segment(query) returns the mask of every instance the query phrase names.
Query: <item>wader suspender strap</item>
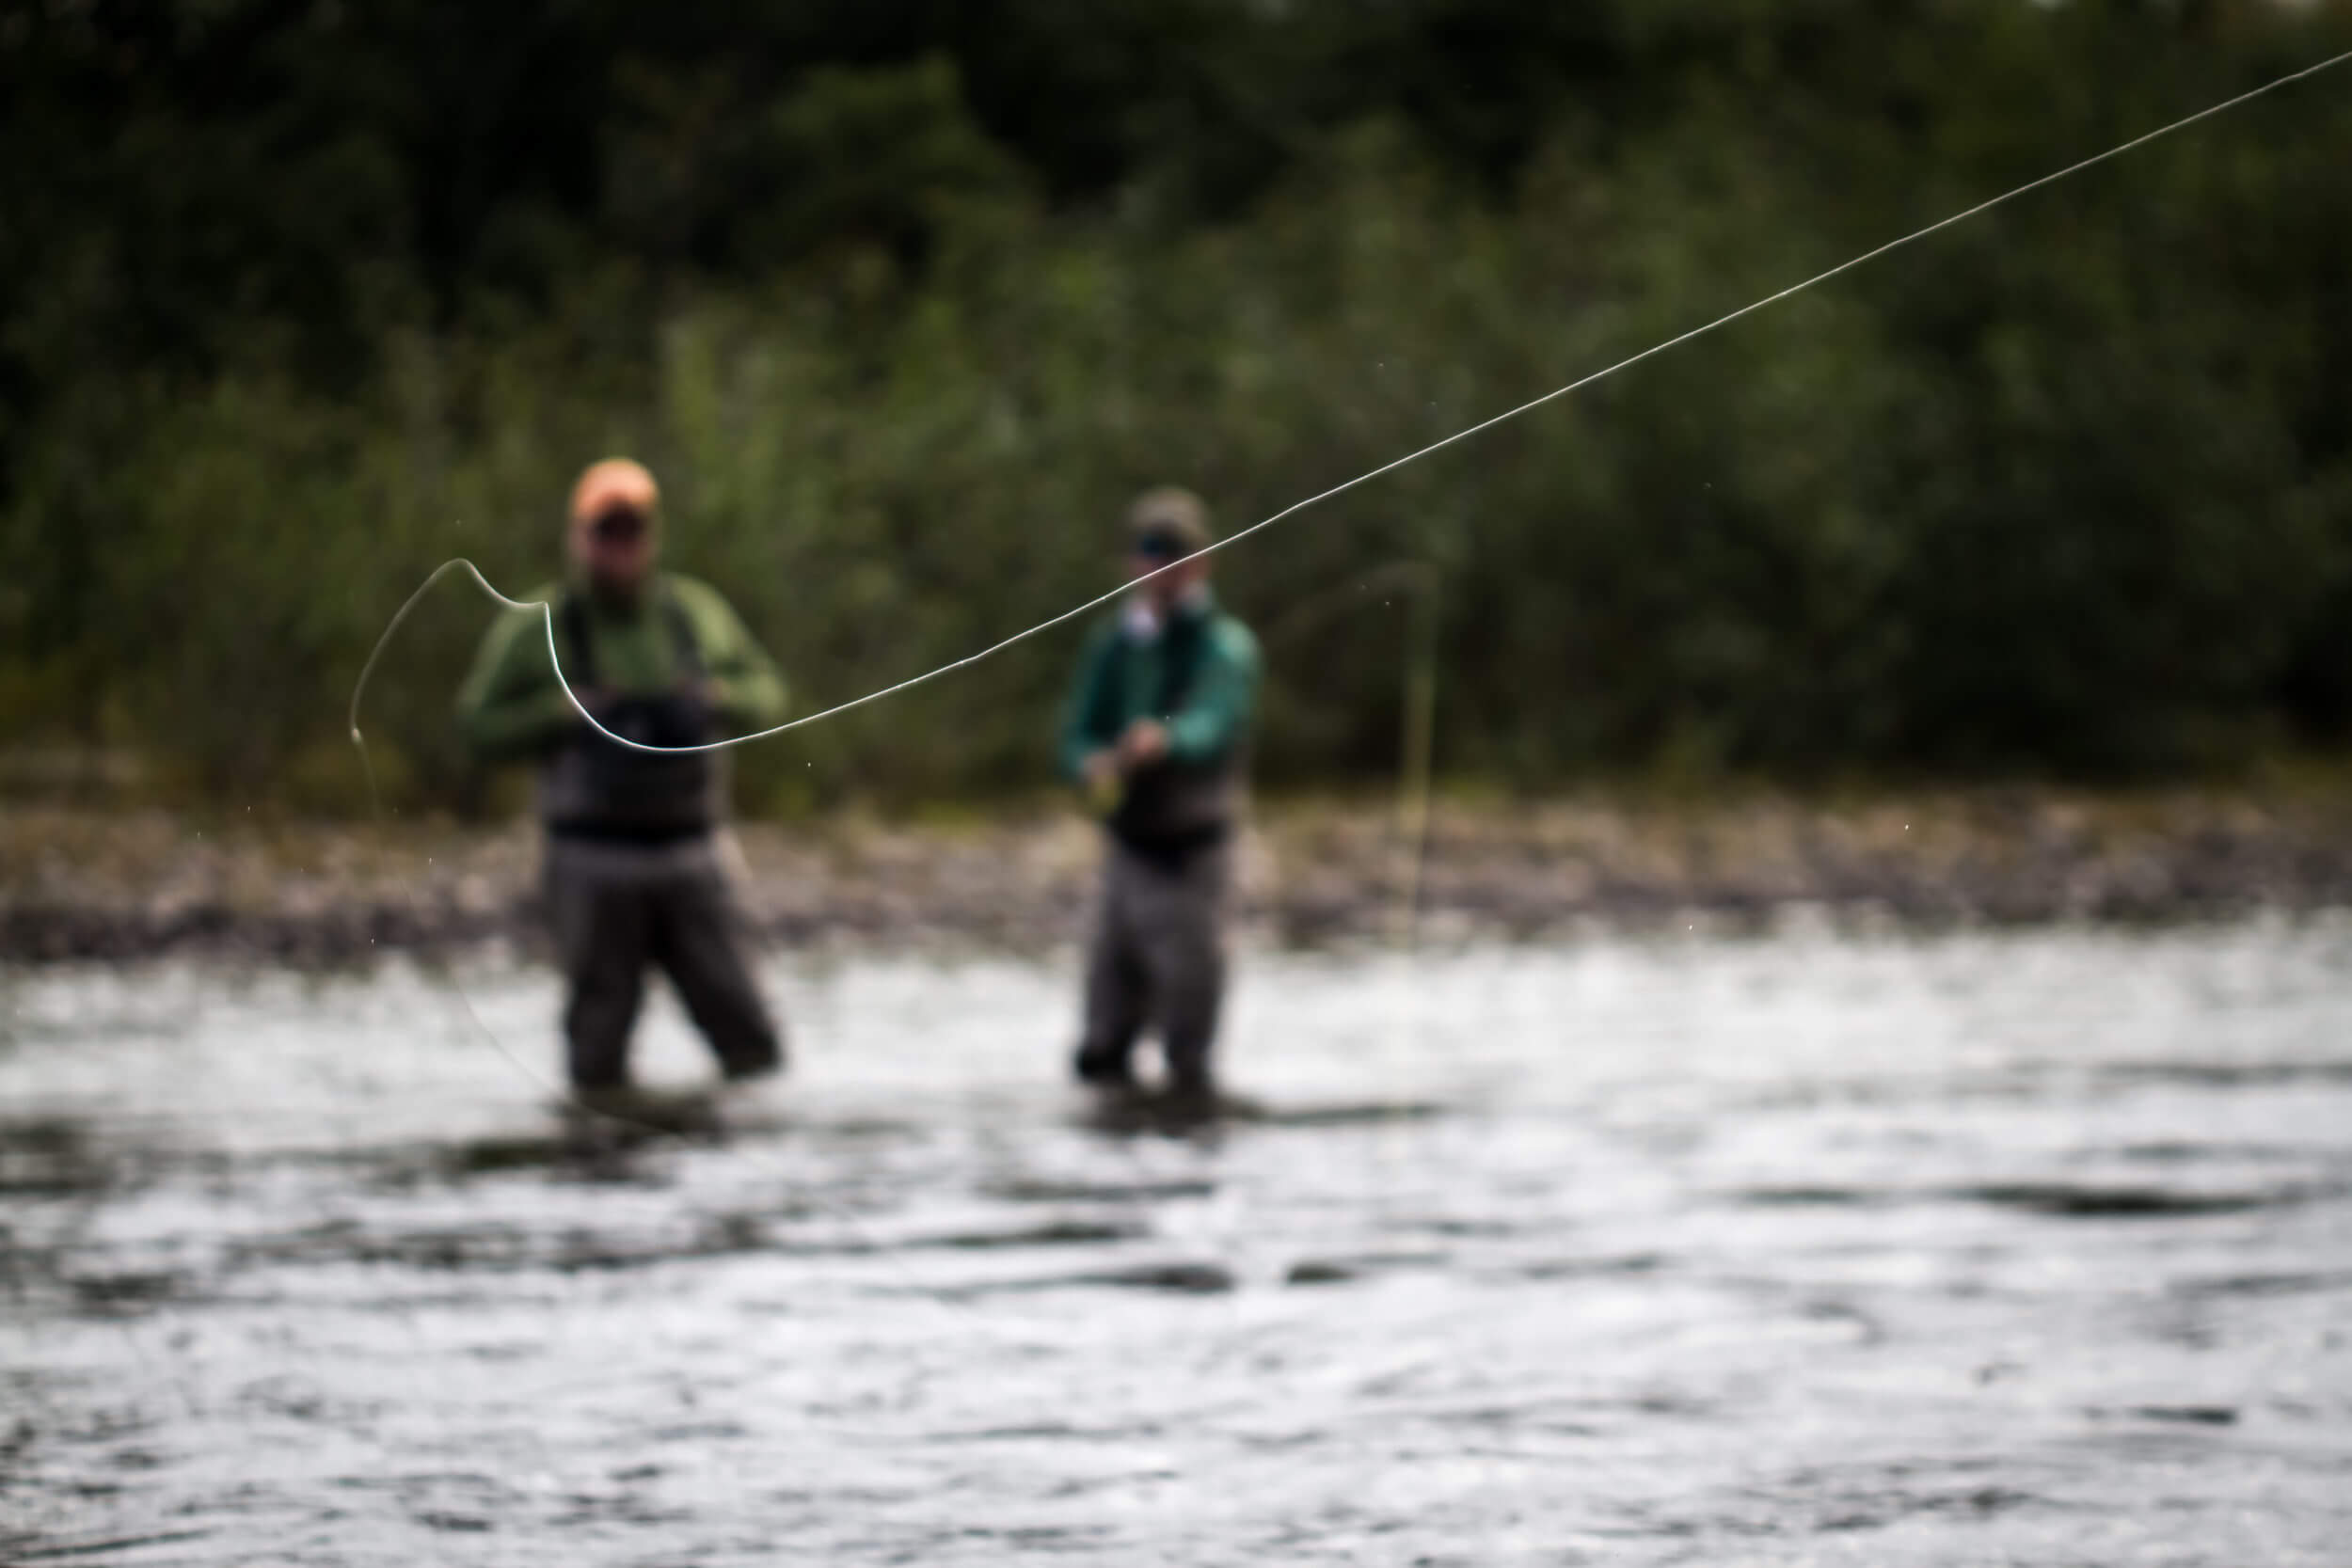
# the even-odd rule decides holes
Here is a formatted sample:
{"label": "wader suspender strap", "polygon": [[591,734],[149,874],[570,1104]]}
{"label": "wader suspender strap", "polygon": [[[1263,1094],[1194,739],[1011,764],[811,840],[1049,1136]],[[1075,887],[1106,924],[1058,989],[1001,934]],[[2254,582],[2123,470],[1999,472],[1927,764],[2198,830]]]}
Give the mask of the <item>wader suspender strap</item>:
{"label": "wader suspender strap", "polygon": [[662,596],[664,615],[670,626],[682,674],[698,679],[707,673],[691,621],[681,597],[665,587]]}
{"label": "wader suspender strap", "polygon": [[[565,648],[569,682],[577,689],[592,689],[598,683],[584,596],[576,592],[566,591],[556,612]],[[698,678],[707,673],[691,619],[681,598],[665,585],[660,593],[662,612],[669,626],[683,675]]]}
{"label": "wader suspender strap", "polygon": [[568,678],[575,690],[593,689],[596,684],[593,644],[588,633],[586,604],[579,594],[566,591],[560,605],[558,616],[570,669]]}
{"label": "wader suspender strap", "polygon": [[1166,632],[1165,659],[1161,673],[1161,686],[1152,714],[1164,721],[1173,719],[1181,710],[1198,679],[1205,650],[1210,615],[1170,617]]}

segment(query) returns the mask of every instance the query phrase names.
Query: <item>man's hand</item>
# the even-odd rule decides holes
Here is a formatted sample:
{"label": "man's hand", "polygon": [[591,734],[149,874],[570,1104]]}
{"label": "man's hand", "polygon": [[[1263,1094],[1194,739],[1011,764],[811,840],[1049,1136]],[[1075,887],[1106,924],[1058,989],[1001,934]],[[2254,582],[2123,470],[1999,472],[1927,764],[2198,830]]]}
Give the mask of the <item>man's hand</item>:
{"label": "man's hand", "polygon": [[1122,768],[1129,772],[1154,764],[1166,756],[1168,744],[1167,728],[1161,721],[1149,719],[1139,719],[1131,723],[1119,742],[1118,754]]}

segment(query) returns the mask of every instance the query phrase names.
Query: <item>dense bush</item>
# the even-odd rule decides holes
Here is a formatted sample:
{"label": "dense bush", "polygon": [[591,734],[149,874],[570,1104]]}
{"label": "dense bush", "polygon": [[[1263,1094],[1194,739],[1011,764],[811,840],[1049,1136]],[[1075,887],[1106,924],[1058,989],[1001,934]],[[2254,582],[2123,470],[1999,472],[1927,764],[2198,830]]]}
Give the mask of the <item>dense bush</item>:
{"label": "dense bush", "polygon": [[[1009,8],[986,30],[949,6],[562,8],[206,6],[29,8],[0,22],[11,221],[0,227],[0,725],[136,744],[214,791],[357,803],[341,741],[348,687],[382,623],[436,562],[465,553],[512,593],[548,577],[567,479],[590,456],[636,451],[669,483],[675,562],[720,582],[784,660],[802,707],[841,700],[970,652],[1111,584],[1109,518],[1142,483],[1193,483],[1235,528],[1999,190],[2352,42],[2340,12],[2199,6],[1719,7],[1447,5],[1185,4]],[[2352,726],[2352,103],[2342,77],[2293,89],[1994,213],[1285,521],[1229,555],[1220,580],[1270,641],[1266,768],[1288,781],[1338,779],[1392,762],[1411,561],[1438,593],[1442,766],[1534,784],[1605,768],[2169,769]],[[1075,626],[903,697],[758,749],[746,767],[755,801],[930,798],[1035,781]],[[413,620],[371,698],[397,794],[446,802],[469,787],[444,716],[486,608],[453,588]]]}

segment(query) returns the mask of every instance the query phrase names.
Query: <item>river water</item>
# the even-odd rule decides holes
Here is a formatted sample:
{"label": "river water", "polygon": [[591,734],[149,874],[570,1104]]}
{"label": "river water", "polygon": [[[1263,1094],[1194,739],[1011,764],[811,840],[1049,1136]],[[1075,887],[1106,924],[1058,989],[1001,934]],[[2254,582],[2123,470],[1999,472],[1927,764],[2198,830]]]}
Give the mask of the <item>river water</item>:
{"label": "river water", "polygon": [[[333,978],[174,968],[16,971],[0,990],[0,1563],[1000,1563],[1018,1557],[1122,1563],[2344,1564],[2352,1561],[2352,921],[2335,917],[2137,933],[1651,935],[1393,957],[1251,955],[1231,1024],[1231,1077],[1262,1111],[1185,1135],[1099,1127],[1061,1083],[1073,966],[977,958],[785,960],[772,971],[800,1050],[793,1078],[725,1108],[722,1133],[637,1140],[567,1127],[548,1108],[550,978],[523,965]],[[702,1070],[675,1012],[654,1014],[644,1049],[654,1077]]]}

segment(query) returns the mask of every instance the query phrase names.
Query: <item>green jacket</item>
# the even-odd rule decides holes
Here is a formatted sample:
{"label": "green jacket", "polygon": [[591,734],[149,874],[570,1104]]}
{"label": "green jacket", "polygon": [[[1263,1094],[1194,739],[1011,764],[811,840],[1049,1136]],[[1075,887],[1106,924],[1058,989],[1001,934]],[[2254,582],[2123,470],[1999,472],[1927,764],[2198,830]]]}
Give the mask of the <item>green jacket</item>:
{"label": "green jacket", "polygon": [[[671,689],[687,674],[663,596],[674,596],[691,633],[705,678],[714,689],[720,728],[730,734],[760,729],[779,721],[786,709],[786,687],[776,668],[717,591],[693,578],[664,573],[652,579],[632,611],[622,612],[582,594],[596,684],[625,693],[654,693]],[[457,699],[457,721],[465,740],[485,761],[543,756],[584,727],[555,680],[542,612],[535,609],[506,611],[491,626]],[[566,590],[549,584],[529,595],[559,606]],[[565,676],[580,689],[580,673],[566,668]],[[560,618],[556,641],[562,649],[566,640]]]}
{"label": "green jacket", "polygon": [[1180,606],[1155,635],[1143,635],[1124,612],[1106,618],[1090,636],[1066,706],[1058,746],[1063,774],[1078,783],[1087,756],[1116,742],[1133,721],[1159,719],[1168,730],[1167,760],[1129,780],[1108,822],[1113,832],[1137,847],[1173,847],[1219,837],[1236,815],[1260,667],[1258,646],[1252,634],[1204,591],[1188,605]]}

